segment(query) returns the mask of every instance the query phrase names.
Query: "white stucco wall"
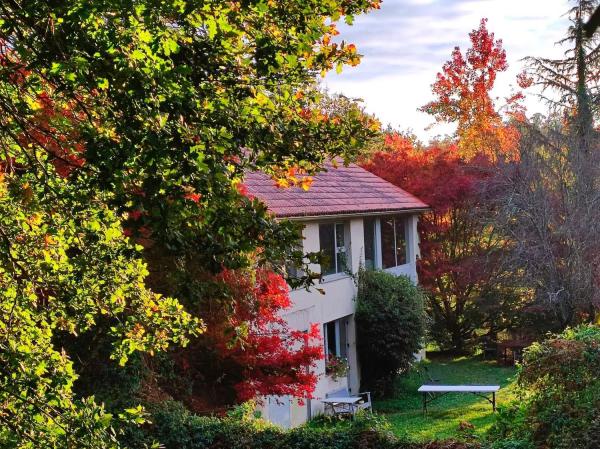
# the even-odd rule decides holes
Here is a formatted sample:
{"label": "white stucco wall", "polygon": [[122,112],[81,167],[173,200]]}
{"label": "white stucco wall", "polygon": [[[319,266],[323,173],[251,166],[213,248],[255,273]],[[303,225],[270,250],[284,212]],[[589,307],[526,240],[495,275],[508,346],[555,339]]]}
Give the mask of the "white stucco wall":
{"label": "white stucco wall", "polygon": [[[282,405],[271,400],[271,406],[267,403],[260,408],[263,416],[285,427],[292,427],[302,424],[308,417],[323,413],[323,405],[320,400],[340,390],[348,390],[350,394],[358,394],[360,385],[359,366],[356,350],[356,336],[354,319],[355,299],[357,289],[354,278],[346,274],[336,274],[324,278],[317,286],[324,294],[313,288],[309,291],[302,289],[291,291],[290,296],[294,306],[283,315],[291,329],[306,330],[314,323],[319,324],[321,331],[324,323],[344,318],[347,322],[347,356],[350,369],[347,377],[334,380],[325,373],[325,361],[321,360],[317,365],[316,370],[319,380],[312,400],[300,404],[295,400],[287,401]],[[348,223],[350,241],[347,250],[350,254],[351,270],[353,274],[357,273],[364,258],[364,241],[363,216],[336,220]],[[408,275],[416,284],[417,280],[416,265],[416,257],[418,253],[417,215],[407,215],[407,264],[386,270],[395,274]],[[320,251],[319,232],[319,224],[326,220],[312,220],[304,221],[303,238],[303,252],[316,252]],[[312,271],[319,272],[321,268],[317,265],[310,267]],[[287,404],[289,410],[282,410]]]}

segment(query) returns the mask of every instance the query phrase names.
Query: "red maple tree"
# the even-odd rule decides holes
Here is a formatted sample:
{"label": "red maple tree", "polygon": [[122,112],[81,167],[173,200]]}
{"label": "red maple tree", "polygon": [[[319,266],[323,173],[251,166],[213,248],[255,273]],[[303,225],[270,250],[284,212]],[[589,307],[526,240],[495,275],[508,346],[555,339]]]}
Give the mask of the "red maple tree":
{"label": "red maple tree", "polygon": [[226,321],[209,326],[209,331],[215,339],[223,357],[235,360],[242,368],[242,380],[235,385],[239,400],[246,400],[262,395],[290,395],[301,398],[311,397],[318,379],[311,369],[323,356],[323,352],[318,325],[313,325],[305,331],[290,330],[280,313],[291,307],[289,288],[284,278],[266,269],[257,269],[253,280],[247,273],[225,270],[217,276],[217,280],[224,283],[234,299],[235,312],[227,317]]}
{"label": "red maple tree", "polygon": [[493,259],[489,253],[501,243],[473,212],[483,205],[479,196],[480,186],[490,174],[491,161],[482,154],[466,161],[457,145],[435,145],[425,148],[415,148],[408,139],[398,134],[390,134],[385,137],[384,150],[376,153],[363,165],[366,169],[415,195],[427,203],[431,208],[430,212],[422,215],[419,222],[419,230],[421,254],[418,264],[419,282],[429,293],[431,311],[434,317],[434,334],[442,340],[442,335],[448,338],[447,345],[461,351],[481,321],[475,317],[479,312],[478,300],[494,274]]}
{"label": "red maple tree", "polygon": [[[523,118],[522,95],[519,91],[506,100],[507,114],[503,116],[492,98],[492,92],[498,75],[508,69],[506,54],[501,44],[487,28],[487,19],[482,19],[478,28],[469,33],[471,47],[464,53],[456,46],[450,60],[445,63],[432,88],[435,99],[421,109],[433,115],[438,122],[457,123],[455,144],[445,145],[434,144],[427,148],[415,148],[409,140],[397,134],[386,135],[382,151],[375,153],[365,165],[368,170],[418,196],[431,206],[431,211],[422,217],[419,226],[421,242],[421,259],[419,263],[419,278],[430,294],[430,304],[439,341],[446,337],[449,345],[460,351],[485,319],[484,315],[496,313],[505,302],[500,299],[493,280],[496,272],[498,254],[505,243],[494,232],[493,227],[483,222],[477,212],[487,206],[480,194],[480,187],[493,172],[498,161],[518,161],[519,132],[514,122]],[[520,89],[526,88],[530,81],[521,74],[517,79]],[[490,329],[497,328],[499,323],[488,323]],[[495,299],[484,304],[486,297]]]}
{"label": "red maple tree", "polygon": [[[491,95],[498,73],[505,72],[508,68],[506,53],[502,46],[502,40],[495,40],[494,34],[487,31],[487,19],[482,19],[479,28],[469,34],[471,46],[464,55],[459,47],[455,47],[450,60],[445,63],[432,87],[435,99],[420,109],[434,116],[438,122],[457,123],[458,150],[463,157],[469,159],[483,153],[492,160],[500,157],[513,160],[517,158],[517,143],[519,136],[518,130],[513,126],[504,122]],[[517,93],[508,98],[506,106],[509,111],[520,111],[518,104],[523,94]]]}
{"label": "red maple tree", "polygon": [[291,330],[282,315],[291,305],[288,286],[284,278],[267,269],[260,268],[255,270],[225,270],[212,278],[213,286],[211,296],[201,307],[200,315],[207,325],[207,331],[198,342],[181,351],[176,358],[184,374],[195,382],[191,397],[183,398],[195,409],[204,411],[208,408],[214,409],[232,402],[240,402],[268,395],[288,395],[298,398],[311,398],[319,378],[313,371],[316,362],[324,358],[319,326],[314,324],[305,330]]}

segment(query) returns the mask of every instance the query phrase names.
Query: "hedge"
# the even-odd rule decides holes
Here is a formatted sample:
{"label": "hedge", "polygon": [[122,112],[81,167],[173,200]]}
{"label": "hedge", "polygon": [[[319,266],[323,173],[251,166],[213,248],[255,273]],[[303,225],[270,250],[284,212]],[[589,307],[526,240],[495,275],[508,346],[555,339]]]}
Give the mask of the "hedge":
{"label": "hedge", "polygon": [[167,449],[443,449],[476,449],[476,445],[457,442],[419,444],[399,440],[389,430],[389,426],[384,419],[376,415],[366,414],[351,421],[336,422],[323,420],[290,430],[284,430],[263,420],[252,417],[250,413],[245,412],[222,418],[197,416],[190,413],[181,405],[175,402],[167,402],[153,412],[153,424],[146,428],[143,437],[139,432],[130,434],[129,441],[123,442],[133,449],[148,447],[154,442],[158,441]]}

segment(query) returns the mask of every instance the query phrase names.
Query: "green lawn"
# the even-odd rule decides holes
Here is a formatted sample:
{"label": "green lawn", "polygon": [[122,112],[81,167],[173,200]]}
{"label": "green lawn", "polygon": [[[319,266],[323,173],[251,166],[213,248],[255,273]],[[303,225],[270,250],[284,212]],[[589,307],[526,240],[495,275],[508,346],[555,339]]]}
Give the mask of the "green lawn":
{"label": "green lawn", "polygon": [[[385,415],[392,425],[395,434],[416,441],[429,441],[439,439],[458,438],[459,423],[466,421],[473,425],[475,434],[481,435],[489,428],[494,419],[491,404],[484,399],[468,394],[451,393],[437,400],[428,406],[428,414],[424,416],[422,410],[422,396],[416,391],[424,381],[418,373],[413,372],[399,380],[395,397],[374,402],[374,410]],[[451,358],[438,356],[432,358],[425,363],[432,377],[439,380],[441,384],[498,384],[502,387],[497,396],[497,402],[500,406],[516,398],[514,389],[516,368],[497,365],[495,361],[486,361],[479,357],[469,357]]]}

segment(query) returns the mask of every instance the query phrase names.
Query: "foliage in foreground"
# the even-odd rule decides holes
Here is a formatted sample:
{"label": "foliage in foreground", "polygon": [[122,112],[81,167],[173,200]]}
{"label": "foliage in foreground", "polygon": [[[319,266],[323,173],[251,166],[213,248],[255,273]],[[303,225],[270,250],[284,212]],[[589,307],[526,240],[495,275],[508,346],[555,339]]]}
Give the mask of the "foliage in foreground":
{"label": "foliage in foreground", "polygon": [[[111,427],[111,416],[91,399],[75,398],[72,387],[77,377],[68,354],[56,342],[64,335],[74,336],[88,332],[103,332],[109,335],[113,346],[112,357],[123,365],[134,351],[154,352],[165,349],[174,343],[185,343],[189,335],[200,329],[200,323],[187,314],[175,299],[162,297],[145,288],[146,266],[122,233],[120,220],[100,201],[83,204],[76,201],[83,194],[59,178],[41,186],[36,175],[0,176],[0,447],[5,448],[42,448],[71,447],[100,449],[116,446],[115,433]],[[132,418],[141,419],[140,410],[131,409]]]}
{"label": "foliage in foreground", "polygon": [[[194,416],[176,403],[165,403],[159,410],[154,412],[154,424],[145,429],[156,439],[160,439],[167,449],[335,449],[439,449],[467,449],[473,446],[467,444],[450,442],[421,444],[409,443],[396,438],[389,431],[389,425],[383,418],[368,414],[360,415],[353,421],[342,421],[320,418],[304,426],[289,430],[284,430],[252,416],[252,408],[242,406],[229,416],[224,418]],[[139,434],[129,442],[133,449],[144,443],[144,438]]]}
{"label": "foliage in foreground", "polygon": [[[112,342],[118,362],[137,351],[155,352],[180,341],[200,323],[182,310],[178,297],[190,312],[197,311],[204,275],[285,258],[298,238],[296,226],[273,220],[262,203],[246,196],[241,180],[246,170],[260,170],[288,181],[295,168],[313,173],[331,156],[350,157],[379,125],[352,106],[337,115],[314,89],[315,74],[360,61],[355,45],[332,41],[337,32],[335,23],[379,6],[378,0],[291,0],[283,8],[278,2],[209,0],[200,2],[138,0],[133,2],[68,0],[53,2],[2,2],[0,26],[0,170],[8,179],[0,206],[0,447],[117,447],[109,416],[89,400],[83,402],[72,392],[84,390],[99,397],[96,355]],[[141,255],[134,251],[124,232],[145,247]],[[135,404],[139,398],[117,393],[118,398]],[[80,344],[76,359],[71,348]]]}
{"label": "foliage in foreground", "polygon": [[[228,406],[265,395],[289,395],[302,398],[311,397],[318,379],[314,371],[315,362],[323,358],[322,345],[318,326],[314,325],[306,332],[291,330],[280,314],[292,306],[288,286],[284,278],[267,269],[245,270],[225,270],[221,273],[205,281],[207,291],[199,313],[206,324],[207,331],[187,347],[176,351],[174,358],[177,376],[188,381],[186,388],[176,389],[163,384],[164,389],[175,398],[183,401],[196,411],[210,407]],[[224,307],[225,302],[231,305],[232,311]]]}
{"label": "foliage in foreground", "polygon": [[594,449],[600,447],[600,379],[597,375],[600,371],[600,328],[596,326],[583,326],[575,329],[570,329],[541,343],[534,344],[526,352],[523,366],[519,376],[519,381],[522,387],[529,395],[526,400],[502,412],[491,436],[497,440],[494,448],[519,448]]}
{"label": "foliage in foreground", "polygon": [[369,390],[379,394],[389,393],[399,372],[407,370],[414,358],[414,354],[421,349],[426,325],[423,295],[410,279],[404,276],[397,276],[381,271],[363,270],[359,273],[357,303],[355,315],[357,332],[357,348],[361,364],[361,388],[365,391]]}

